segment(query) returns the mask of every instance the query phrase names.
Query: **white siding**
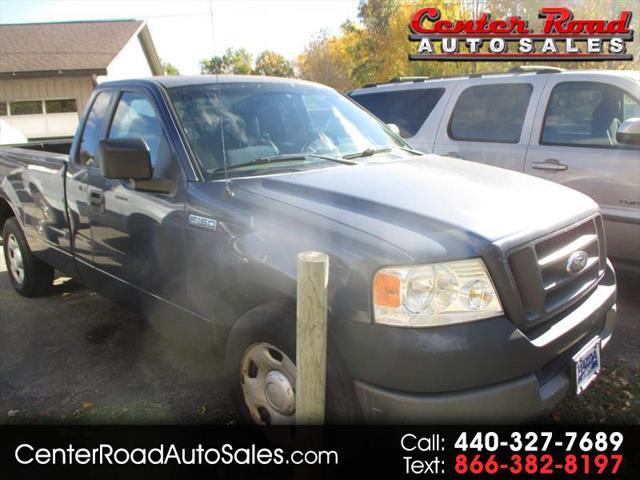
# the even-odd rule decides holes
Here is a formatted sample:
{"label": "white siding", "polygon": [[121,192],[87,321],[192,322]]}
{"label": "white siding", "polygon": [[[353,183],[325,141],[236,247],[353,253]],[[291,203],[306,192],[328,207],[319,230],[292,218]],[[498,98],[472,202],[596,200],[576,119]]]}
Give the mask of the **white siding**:
{"label": "white siding", "polygon": [[123,79],[146,77],[153,75],[146,56],[140,42],[138,35],[136,34],[129,40],[125,46],[112,61],[107,68],[107,76],[97,76],[98,83],[103,81]]}
{"label": "white siding", "polygon": [[5,121],[20,131],[29,138],[65,137],[74,135],[80,114],[81,114],[94,88],[92,76],[74,77],[62,77],[55,77],[26,79],[22,78],[14,79],[1,79],[0,84],[0,102],[8,102],[23,100],[38,100],[74,98],[79,112],[71,113],[40,114],[28,115],[6,116],[0,117]]}

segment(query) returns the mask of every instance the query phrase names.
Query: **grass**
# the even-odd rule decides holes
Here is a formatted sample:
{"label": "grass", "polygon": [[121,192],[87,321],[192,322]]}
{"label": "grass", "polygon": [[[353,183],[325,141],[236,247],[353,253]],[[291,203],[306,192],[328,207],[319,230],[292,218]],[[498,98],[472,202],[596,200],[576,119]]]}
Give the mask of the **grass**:
{"label": "grass", "polygon": [[600,375],[582,395],[566,399],[553,411],[551,415],[554,422],[565,424],[640,424],[640,369],[635,369],[625,365],[617,364],[603,369]]}
{"label": "grass", "polygon": [[46,411],[39,412],[34,414],[24,414],[20,412],[6,419],[5,423],[10,424],[122,424],[127,425],[157,423],[171,423],[171,414],[168,409],[159,404],[146,401],[135,401],[116,405],[96,405],[91,402],[83,402],[72,412],[63,414]]}

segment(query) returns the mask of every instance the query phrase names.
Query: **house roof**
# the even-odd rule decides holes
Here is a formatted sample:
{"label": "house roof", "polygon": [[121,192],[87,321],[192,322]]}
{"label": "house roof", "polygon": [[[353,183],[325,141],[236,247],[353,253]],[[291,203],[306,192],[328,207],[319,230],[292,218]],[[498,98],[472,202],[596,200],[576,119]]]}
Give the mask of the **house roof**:
{"label": "house roof", "polygon": [[103,75],[107,73],[107,67],[133,36],[138,34],[148,60],[155,74],[159,74],[160,63],[145,22],[137,20],[121,20],[117,21],[97,21],[0,25],[0,76],[5,77],[28,76],[40,76],[50,74],[90,74]]}

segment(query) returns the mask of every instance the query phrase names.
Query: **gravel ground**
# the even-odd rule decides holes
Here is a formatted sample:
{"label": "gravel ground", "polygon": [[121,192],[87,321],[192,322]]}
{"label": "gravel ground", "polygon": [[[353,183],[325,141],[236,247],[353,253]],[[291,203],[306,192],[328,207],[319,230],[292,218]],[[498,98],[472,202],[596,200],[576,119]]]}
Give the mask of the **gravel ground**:
{"label": "gravel ground", "polygon": [[640,370],[640,277],[622,276],[618,276],[618,327],[610,344],[604,352],[604,362],[608,360],[635,369]]}
{"label": "gravel ground", "polygon": [[[228,400],[221,359],[201,351],[179,350],[154,333],[142,319],[130,313],[113,302],[85,289],[73,280],[58,279],[55,292],[46,298],[23,299],[11,287],[3,260],[0,260],[0,423],[229,423],[237,421]],[[603,381],[603,385],[613,384],[614,391],[609,393],[616,397],[620,376],[623,383],[638,383],[640,366],[640,279],[620,278],[619,327],[604,355],[604,364],[615,367],[602,375],[613,375],[614,382]],[[632,399],[630,413],[626,415],[624,407],[602,408],[598,418],[577,416],[577,420],[637,423],[637,399]],[[553,416],[556,421],[572,421],[585,407],[584,400],[569,399]],[[587,404],[600,401],[597,393]],[[632,385],[636,392],[639,385]]]}
{"label": "gravel ground", "polygon": [[0,423],[48,422],[79,423],[228,423],[234,420],[233,410],[228,401],[221,359],[200,350],[186,351],[169,344],[141,319],[113,302],[87,290],[72,280],[57,279],[55,292],[47,297],[32,299],[21,298],[12,288],[3,260],[0,260]]}

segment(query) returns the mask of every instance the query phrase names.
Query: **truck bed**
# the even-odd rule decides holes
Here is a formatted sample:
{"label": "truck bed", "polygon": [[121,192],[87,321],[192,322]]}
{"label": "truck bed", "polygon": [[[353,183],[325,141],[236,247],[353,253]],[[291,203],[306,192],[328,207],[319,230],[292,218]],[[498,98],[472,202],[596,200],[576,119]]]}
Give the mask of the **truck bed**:
{"label": "truck bed", "polygon": [[[70,142],[65,142],[35,142],[18,147],[4,146],[0,147],[0,188],[8,204],[12,205],[25,233],[33,242],[34,248],[42,259],[48,259],[61,254],[70,255],[69,228],[65,197],[65,180],[69,155],[55,151],[69,151]],[[58,265],[59,261],[52,261],[52,265]]]}
{"label": "truck bed", "polygon": [[32,141],[27,143],[1,146],[1,147],[30,150],[68,155],[70,151],[73,140],[71,137],[67,139]]}

